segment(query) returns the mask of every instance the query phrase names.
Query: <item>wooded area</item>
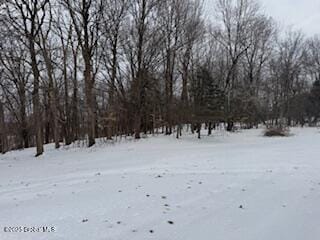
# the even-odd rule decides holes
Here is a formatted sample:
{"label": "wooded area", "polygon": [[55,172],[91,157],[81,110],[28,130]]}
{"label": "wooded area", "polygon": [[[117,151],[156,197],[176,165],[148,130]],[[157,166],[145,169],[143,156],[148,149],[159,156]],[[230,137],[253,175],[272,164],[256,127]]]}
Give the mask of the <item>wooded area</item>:
{"label": "wooded area", "polygon": [[264,14],[259,2],[252,0],[217,0],[215,10],[211,13],[210,20],[204,14],[202,1],[196,0],[8,0],[0,3],[0,152],[36,146],[36,156],[43,154],[45,144],[54,142],[57,149],[62,144],[69,145],[78,140],[85,140],[89,147],[94,146],[96,137],[111,140],[116,136],[133,136],[138,139],[144,134],[157,132],[169,135],[174,134],[179,138],[183,127],[188,125],[192,131],[200,133],[201,125],[206,124],[209,135],[217,123],[225,123],[227,131],[232,131],[236,122],[249,129],[262,123],[268,126],[316,125],[320,116],[320,36],[306,37],[302,32],[291,29],[280,29],[272,18]]}

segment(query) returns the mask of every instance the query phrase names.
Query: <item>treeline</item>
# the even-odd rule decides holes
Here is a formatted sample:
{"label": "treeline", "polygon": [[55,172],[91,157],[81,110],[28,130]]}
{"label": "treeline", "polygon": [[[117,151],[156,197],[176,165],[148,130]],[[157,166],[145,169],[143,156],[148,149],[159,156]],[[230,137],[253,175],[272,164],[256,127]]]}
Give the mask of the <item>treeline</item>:
{"label": "treeline", "polygon": [[109,140],[118,135],[131,135],[139,140],[141,134],[162,129],[164,134],[180,136],[182,127],[188,124],[193,131],[199,131],[203,123],[211,130],[218,123],[225,123],[228,131],[232,131],[235,121],[249,128],[261,123],[272,125],[316,124],[320,115],[320,37],[306,38],[301,32],[288,29],[280,31],[274,20],[264,14],[258,2],[251,0],[217,0],[214,12],[210,13],[210,20],[203,14],[203,2],[194,0],[8,0],[0,2],[0,151],[4,153],[9,150],[36,146],[36,157],[43,153],[43,144],[54,142],[57,149],[62,143],[69,145],[78,140],[86,140],[89,147],[94,146],[96,138],[103,137]]}

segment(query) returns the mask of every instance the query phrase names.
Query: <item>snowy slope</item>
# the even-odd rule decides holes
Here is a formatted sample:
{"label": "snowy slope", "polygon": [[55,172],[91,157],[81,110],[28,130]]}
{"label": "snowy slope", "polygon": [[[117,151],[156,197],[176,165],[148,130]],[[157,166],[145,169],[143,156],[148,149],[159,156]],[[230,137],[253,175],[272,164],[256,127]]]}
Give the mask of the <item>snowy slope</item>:
{"label": "snowy slope", "polygon": [[[118,144],[99,146],[90,149],[73,147],[69,149],[54,150],[52,146],[47,146],[45,155],[37,159],[33,158],[34,149],[12,152],[0,157],[0,240],[127,240],[142,240],[147,239],[170,240],[320,240],[320,134],[318,129],[293,129],[294,136],[287,138],[262,138],[262,130],[252,130],[231,134],[219,132],[199,140],[194,136],[185,136],[178,141],[173,137],[161,136]],[[52,226],[56,228],[54,233],[6,233],[3,228],[16,226],[29,227]]]}

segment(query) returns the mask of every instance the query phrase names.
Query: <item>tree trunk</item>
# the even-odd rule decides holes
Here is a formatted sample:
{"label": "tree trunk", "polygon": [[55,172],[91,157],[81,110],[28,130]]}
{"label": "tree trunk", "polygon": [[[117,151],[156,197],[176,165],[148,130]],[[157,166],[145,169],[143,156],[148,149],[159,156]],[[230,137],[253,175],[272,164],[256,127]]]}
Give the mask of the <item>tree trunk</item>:
{"label": "tree trunk", "polygon": [[227,131],[229,132],[233,131],[234,124],[233,121],[229,120],[227,124]]}
{"label": "tree trunk", "polygon": [[137,74],[137,78],[133,81],[135,81],[133,90],[134,92],[134,106],[135,110],[134,119],[134,131],[135,139],[140,139],[141,125],[141,102],[141,87],[142,75],[140,70]]}
{"label": "tree trunk", "polygon": [[29,45],[31,60],[31,64],[33,75],[33,90],[32,94],[33,108],[34,121],[35,125],[36,145],[36,154],[35,156],[37,157],[43,154],[44,150],[43,146],[42,125],[41,107],[40,104],[39,88],[40,82],[40,75],[38,67],[38,63],[37,63],[35,46],[34,39],[29,39]]}
{"label": "tree trunk", "polygon": [[74,67],[73,65],[74,70],[73,75],[73,86],[72,105],[72,121],[71,125],[72,127],[72,140],[74,141],[78,140],[79,136],[79,128],[78,107],[78,81],[77,72],[78,68],[77,57],[77,49],[73,49],[73,61]]}
{"label": "tree trunk", "polygon": [[167,54],[166,66],[165,81],[165,90],[166,110],[166,133],[164,134],[169,135],[173,134],[172,133],[172,107],[173,87],[173,73],[172,71],[174,67],[174,59],[171,60],[172,56],[172,55],[171,51],[168,51]]}
{"label": "tree trunk", "polygon": [[199,123],[198,122],[197,127],[198,139],[201,139],[201,125],[203,124]]}
{"label": "tree trunk", "polygon": [[47,71],[47,75],[49,80],[49,107],[53,122],[52,121],[53,135],[56,149],[60,148],[60,142],[58,118],[58,113],[56,96],[54,82],[53,73],[53,69],[51,59],[49,55],[49,53],[46,47],[46,45],[44,37],[42,36],[43,40],[43,44],[42,48],[43,56],[44,58]]}
{"label": "tree trunk", "polygon": [[95,114],[95,103],[93,91],[93,81],[91,73],[92,73],[92,69],[90,60],[90,56],[89,54],[85,54],[85,68],[84,72],[85,82],[85,90],[86,100],[87,114],[88,134],[88,147],[92,147],[95,143]]}
{"label": "tree trunk", "polygon": [[65,122],[64,126],[65,138],[65,143],[67,146],[71,144],[72,142],[70,131],[70,114],[69,97],[69,88],[68,84],[67,67],[67,50],[64,49],[63,52],[63,70],[64,88],[64,93],[65,111]]}
{"label": "tree trunk", "polygon": [[0,102],[0,151],[2,154],[6,153],[7,149],[7,138],[5,130],[6,129],[5,122],[4,114],[4,110],[2,102]]}
{"label": "tree trunk", "polygon": [[[188,92],[188,85],[189,71],[189,67],[191,54],[191,50],[192,46],[188,45],[185,53],[183,57],[182,66],[182,91],[181,98],[183,106],[184,112],[188,105],[188,97],[189,99]],[[186,114],[187,113],[183,114],[186,115]],[[184,117],[186,117],[185,115]],[[186,120],[185,118],[184,120]]]}
{"label": "tree trunk", "polygon": [[24,85],[19,87],[19,96],[21,104],[20,107],[21,125],[21,138],[23,143],[23,147],[25,148],[29,148],[29,135],[27,119],[26,110],[26,94],[25,87]]}
{"label": "tree trunk", "polygon": [[213,123],[209,122],[208,127],[208,136],[211,136],[212,134],[212,124]]}

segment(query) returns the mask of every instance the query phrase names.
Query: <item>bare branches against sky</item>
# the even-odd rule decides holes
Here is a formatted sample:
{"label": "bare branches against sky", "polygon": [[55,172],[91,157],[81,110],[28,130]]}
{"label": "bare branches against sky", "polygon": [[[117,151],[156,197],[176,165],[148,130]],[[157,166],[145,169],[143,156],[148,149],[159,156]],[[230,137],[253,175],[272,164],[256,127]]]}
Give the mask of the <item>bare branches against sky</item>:
{"label": "bare branches against sky", "polygon": [[[319,26],[320,18],[320,0],[260,0],[261,3],[266,13],[275,19],[282,27],[286,27],[291,26],[297,29],[301,29],[305,33],[310,36],[320,33],[320,24]],[[205,10],[209,18],[214,9],[215,0],[204,0],[205,4]]]}

